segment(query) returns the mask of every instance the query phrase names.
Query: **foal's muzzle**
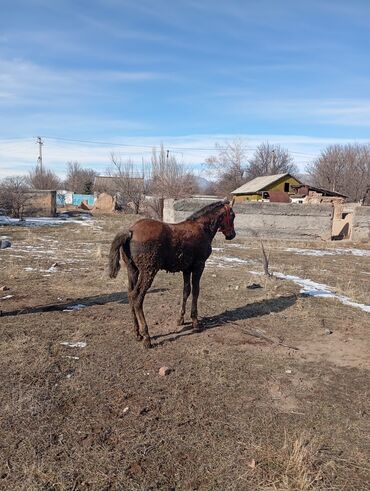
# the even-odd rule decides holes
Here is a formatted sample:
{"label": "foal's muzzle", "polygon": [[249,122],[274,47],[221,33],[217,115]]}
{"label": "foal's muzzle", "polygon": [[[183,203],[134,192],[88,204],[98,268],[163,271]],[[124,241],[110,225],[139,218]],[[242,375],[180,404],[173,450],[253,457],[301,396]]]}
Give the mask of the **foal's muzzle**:
{"label": "foal's muzzle", "polygon": [[225,236],[226,240],[230,240],[234,239],[236,235],[235,231],[232,232],[232,233]]}

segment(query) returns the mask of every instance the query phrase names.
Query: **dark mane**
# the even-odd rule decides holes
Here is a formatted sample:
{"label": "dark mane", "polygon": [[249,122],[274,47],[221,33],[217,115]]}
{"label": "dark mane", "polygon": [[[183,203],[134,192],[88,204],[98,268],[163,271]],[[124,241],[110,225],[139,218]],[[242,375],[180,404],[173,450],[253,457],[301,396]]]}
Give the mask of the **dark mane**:
{"label": "dark mane", "polygon": [[217,209],[223,206],[228,202],[224,201],[217,201],[219,202],[211,203],[212,204],[206,206],[195,212],[186,219],[186,221],[193,221],[199,218],[204,215],[216,210]]}

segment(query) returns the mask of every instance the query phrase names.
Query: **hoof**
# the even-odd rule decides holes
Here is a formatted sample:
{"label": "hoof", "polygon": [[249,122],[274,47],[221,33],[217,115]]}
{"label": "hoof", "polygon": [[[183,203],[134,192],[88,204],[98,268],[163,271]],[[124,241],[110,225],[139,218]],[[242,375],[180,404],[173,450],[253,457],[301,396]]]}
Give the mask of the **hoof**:
{"label": "hoof", "polygon": [[152,346],[151,341],[149,337],[145,337],[143,343],[144,343],[144,347],[147,349],[151,348]]}
{"label": "hoof", "polygon": [[201,326],[198,321],[193,321],[192,326],[193,330],[196,332],[201,332],[202,329]]}
{"label": "hoof", "polygon": [[139,343],[140,342],[143,340],[143,336],[139,334],[136,335],[136,339]]}
{"label": "hoof", "polygon": [[177,321],[177,325],[180,326],[184,325],[184,317],[180,317]]}

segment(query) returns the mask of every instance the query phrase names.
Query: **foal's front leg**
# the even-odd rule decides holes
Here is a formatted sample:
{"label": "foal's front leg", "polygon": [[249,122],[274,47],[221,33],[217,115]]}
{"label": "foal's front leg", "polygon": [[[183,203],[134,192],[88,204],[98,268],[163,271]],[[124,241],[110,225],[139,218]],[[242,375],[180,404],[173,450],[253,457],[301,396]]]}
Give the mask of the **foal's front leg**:
{"label": "foal's front leg", "polygon": [[191,315],[193,328],[196,330],[199,330],[198,315],[197,305],[198,301],[199,291],[199,286],[201,277],[204,270],[205,264],[204,262],[200,263],[197,263],[196,267],[192,270],[192,300]]}
{"label": "foal's front leg", "polygon": [[191,292],[190,278],[191,272],[189,271],[184,271],[183,274],[183,279],[184,283],[183,288],[183,297],[182,306],[179,319],[178,320],[178,325],[183,325],[184,323],[184,318],[186,310],[186,306],[187,300]]}

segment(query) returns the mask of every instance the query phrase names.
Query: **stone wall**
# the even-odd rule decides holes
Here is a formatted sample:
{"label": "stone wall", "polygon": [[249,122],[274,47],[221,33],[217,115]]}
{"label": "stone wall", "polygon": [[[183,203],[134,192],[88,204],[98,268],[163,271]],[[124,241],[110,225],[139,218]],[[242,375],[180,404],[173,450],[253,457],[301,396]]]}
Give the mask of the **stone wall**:
{"label": "stone wall", "polygon": [[[317,239],[330,240],[332,231],[333,209],[332,204],[320,204],[312,205],[257,202],[234,204],[234,210],[236,214],[235,223],[235,228],[238,235],[250,237],[296,239],[302,239],[313,240]],[[164,221],[175,223],[184,220],[195,211],[217,200],[184,199],[182,200],[165,200],[164,211]]]}
{"label": "stone wall", "polygon": [[352,229],[351,240],[354,242],[370,242],[370,206],[358,206],[353,210]]}

